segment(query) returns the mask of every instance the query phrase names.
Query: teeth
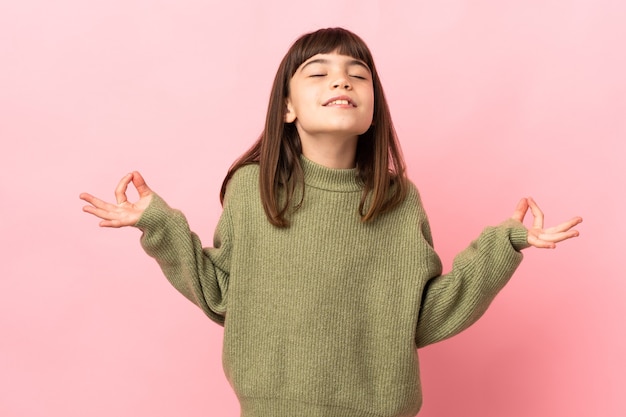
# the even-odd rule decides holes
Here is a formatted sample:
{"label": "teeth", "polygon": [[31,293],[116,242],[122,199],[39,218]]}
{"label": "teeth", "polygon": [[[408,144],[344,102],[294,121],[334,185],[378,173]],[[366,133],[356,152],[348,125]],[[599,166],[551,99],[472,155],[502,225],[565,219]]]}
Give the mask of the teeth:
{"label": "teeth", "polygon": [[327,104],[329,105],[348,105],[350,104],[348,100],[335,100],[329,103]]}

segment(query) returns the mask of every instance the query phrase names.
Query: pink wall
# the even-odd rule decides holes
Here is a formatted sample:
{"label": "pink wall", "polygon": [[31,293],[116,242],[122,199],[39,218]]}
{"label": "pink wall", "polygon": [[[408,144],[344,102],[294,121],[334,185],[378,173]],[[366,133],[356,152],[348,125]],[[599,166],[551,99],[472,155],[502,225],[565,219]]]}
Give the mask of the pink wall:
{"label": "pink wall", "polygon": [[582,214],[581,237],[552,251],[529,250],[519,271],[482,320],[465,334],[422,350],[425,403],[421,416],[541,417],[626,416],[622,380],[626,372],[624,327],[626,282],[618,246],[626,232],[621,214],[624,208],[626,112],[626,7],[624,2],[605,0],[390,2],[320,0],[313,5],[281,0],[232,2],[110,0],[106,2],[24,0],[0,3],[0,135],[2,142],[0,173],[0,247],[0,415],[10,417],[97,416],[238,416],[238,407],[220,366],[221,330],[172,289],[138,244],[138,230],[99,230],[96,219],[82,213],[78,193],[84,190],[110,199],[116,182],[129,170],[139,169],[158,193],[184,212],[208,245],[220,210],[217,195],[225,169],[256,137],[262,125],[271,79],[282,55],[299,34],[319,27],[341,25],[360,33],[374,52],[410,168],[410,175],[420,188],[433,225],[436,245],[446,263],[484,227],[508,217],[520,196],[533,195],[543,207],[549,224]]}

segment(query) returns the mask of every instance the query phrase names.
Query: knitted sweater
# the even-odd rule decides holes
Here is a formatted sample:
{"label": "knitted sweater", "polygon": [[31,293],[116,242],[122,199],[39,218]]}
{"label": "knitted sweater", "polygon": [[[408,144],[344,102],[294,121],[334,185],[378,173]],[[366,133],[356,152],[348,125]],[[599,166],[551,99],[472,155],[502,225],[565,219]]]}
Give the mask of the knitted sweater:
{"label": "knitted sweater", "polygon": [[241,417],[414,417],[422,406],[417,349],[458,333],[476,321],[511,276],[523,257],[519,251],[526,246],[526,229],[518,222],[509,220],[499,226],[485,229],[478,239],[454,259],[452,271],[442,276],[441,262],[433,249],[431,231],[416,188],[412,185],[404,203],[370,223],[362,223],[357,210],[362,191],[354,169],[336,170],[317,165],[303,157],[305,196],[302,207],[292,215],[290,228],[276,228],[268,222],[259,197],[257,164],[238,169],[228,186],[223,212],[216,229],[212,248],[203,248],[198,236],[191,232],[184,216],[156,195],[136,226],[143,231],[141,242],[146,252],[157,260],[169,281],[213,320],[224,325],[223,366],[228,379],[240,401]]}

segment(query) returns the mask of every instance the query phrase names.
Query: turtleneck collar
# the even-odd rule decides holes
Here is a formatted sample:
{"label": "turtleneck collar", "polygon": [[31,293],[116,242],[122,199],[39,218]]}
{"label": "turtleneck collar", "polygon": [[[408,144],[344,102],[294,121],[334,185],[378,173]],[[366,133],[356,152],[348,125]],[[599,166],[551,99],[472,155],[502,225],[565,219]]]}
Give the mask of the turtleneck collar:
{"label": "turtleneck collar", "polygon": [[346,169],[334,169],[323,166],[312,161],[301,155],[300,158],[304,174],[304,180],[306,185],[325,190],[340,192],[347,192],[362,191],[363,187],[362,183],[358,178],[357,174],[358,172],[356,168]]}

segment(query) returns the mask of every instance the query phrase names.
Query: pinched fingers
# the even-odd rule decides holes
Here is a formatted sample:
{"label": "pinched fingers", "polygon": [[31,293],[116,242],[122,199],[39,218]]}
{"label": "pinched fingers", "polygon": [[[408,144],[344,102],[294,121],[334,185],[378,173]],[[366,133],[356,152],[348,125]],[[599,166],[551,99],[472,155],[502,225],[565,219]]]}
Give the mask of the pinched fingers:
{"label": "pinched fingers", "polygon": [[152,194],[152,190],[148,187],[142,175],[138,171],[134,171],[131,175],[132,175],[132,181],[140,197],[146,197]]}
{"label": "pinched fingers", "polygon": [[528,230],[528,243],[532,246],[539,248],[555,248],[556,244],[565,240],[579,236],[578,231],[572,228],[582,222],[582,217],[574,217],[569,220],[558,225],[544,229],[544,214],[532,197],[521,199],[514,212],[512,218],[522,222],[528,210],[530,210],[534,218],[531,226]]}
{"label": "pinched fingers", "polygon": [[133,174],[129,173],[122,178],[118,184],[115,190],[115,195],[118,206],[124,204],[127,200],[126,192],[129,184],[133,178]]}
{"label": "pinched fingers", "polygon": [[141,200],[152,195],[152,191],[147,185],[142,175],[139,172],[135,171],[128,174],[121,179],[117,186],[115,190],[115,195],[118,207],[130,202],[129,201],[126,193],[128,189],[129,184],[132,182],[137,191]]}
{"label": "pinched fingers", "polygon": [[[100,226],[105,227],[113,227],[134,226],[138,221],[144,211],[149,205],[152,199],[153,193],[139,172],[135,171],[124,176],[117,185],[114,192],[116,204],[110,203],[97,198],[87,193],[80,194],[80,198],[90,204],[83,207],[83,211],[91,214],[101,219]],[[139,195],[139,198],[135,203],[128,201],[127,194],[128,186],[132,182]]]}
{"label": "pinched fingers", "polygon": [[527,200],[531,211],[534,218],[532,227],[538,229],[542,229],[544,224],[544,215],[542,211],[533,199],[529,197]]}

